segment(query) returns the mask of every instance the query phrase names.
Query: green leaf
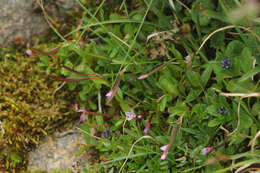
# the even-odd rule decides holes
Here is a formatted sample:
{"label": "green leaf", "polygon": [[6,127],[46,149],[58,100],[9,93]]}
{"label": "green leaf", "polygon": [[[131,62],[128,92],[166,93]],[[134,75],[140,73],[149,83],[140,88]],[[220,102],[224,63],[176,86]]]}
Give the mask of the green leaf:
{"label": "green leaf", "polygon": [[253,68],[253,61],[252,56],[250,50],[246,47],[245,47],[242,52],[241,54],[240,61],[241,68],[243,71],[243,72],[247,73],[249,71]]}
{"label": "green leaf", "polygon": [[96,139],[89,135],[90,133],[91,127],[87,124],[89,123],[83,123],[83,125],[81,127],[82,130],[87,132],[89,133],[82,133],[86,141],[88,141],[88,144],[93,145],[97,145],[97,143],[98,143]]}
{"label": "green leaf", "polygon": [[95,116],[97,125],[98,127],[98,131],[102,132],[103,130],[104,132],[104,117],[102,116]]}
{"label": "green leaf", "polygon": [[233,58],[239,56],[240,56],[242,51],[245,46],[243,43],[237,40],[233,40],[235,41],[232,41],[229,43],[225,52],[225,55],[229,58]]}
{"label": "green leaf", "polygon": [[128,34],[130,35],[130,38],[133,38],[134,36],[135,31],[136,33],[136,28],[131,24],[127,24],[125,25],[124,26],[123,31],[125,35]]}
{"label": "green leaf", "polygon": [[179,91],[178,93],[177,84],[178,83],[175,83],[171,80],[168,79],[163,76],[161,76],[159,80],[159,83],[162,88],[163,89],[168,92],[172,94],[178,95]]}
{"label": "green leaf", "polygon": [[115,99],[117,100],[120,105],[120,107],[123,111],[124,112],[128,112],[130,110],[130,106],[120,97],[117,95],[115,95]]}
{"label": "green leaf", "polygon": [[201,76],[201,82],[204,87],[205,87],[207,83],[210,78],[212,71],[213,71],[211,66],[209,65],[208,64],[205,70],[204,70]]}
{"label": "green leaf", "polygon": [[226,86],[227,90],[231,92],[238,93],[249,93],[254,91],[254,86],[251,82],[247,81],[239,82],[241,81],[236,80],[232,80],[228,82]]}
{"label": "green leaf", "polygon": [[225,33],[223,32],[219,32],[215,34],[211,37],[210,42],[210,47],[212,47],[218,49],[225,46]]}
{"label": "green leaf", "polygon": [[217,118],[210,120],[208,124],[209,127],[214,127],[219,125],[223,123],[224,123],[224,117],[217,117]]}
{"label": "green leaf", "polygon": [[50,65],[49,64],[49,60],[48,56],[42,55],[41,57],[40,55],[40,59],[42,63],[46,66]]}
{"label": "green leaf", "polygon": [[186,105],[184,104],[177,104],[177,105],[173,107],[169,107],[168,109],[168,113],[169,112],[171,117],[176,115],[180,115],[179,116],[183,114],[184,112],[188,111],[188,109]]}
{"label": "green leaf", "polygon": [[240,128],[243,129],[247,129],[248,128],[253,124],[253,120],[245,113],[242,112],[244,111],[240,111]]}
{"label": "green leaf", "polygon": [[159,104],[160,108],[160,110],[162,113],[165,109],[167,103],[168,97],[167,99],[167,95],[163,95],[165,96],[161,96],[163,97],[160,101],[160,106]]}
{"label": "green leaf", "polygon": [[199,96],[202,92],[202,90],[200,89],[192,89],[188,95],[185,100],[186,103],[188,103],[198,98]]}
{"label": "green leaf", "polygon": [[218,116],[217,109],[216,105],[211,105],[207,107],[206,112],[211,115]]}
{"label": "green leaf", "polygon": [[181,53],[173,46],[169,49],[171,52],[172,52],[175,57],[175,58],[180,59],[184,58],[183,57]]}
{"label": "green leaf", "polygon": [[256,102],[253,106],[252,109],[252,113],[256,115],[259,115],[260,117],[260,102]]}
{"label": "green leaf", "polygon": [[117,20],[122,19],[122,16],[117,13],[112,13],[111,15],[110,13],[109,19],[112,20]]}
{"label": "green leaf", "polygon": [[84,85],[82,89],[79,93],[79,98],[80,96],[81,101],[86,101],[87,99],[87,93],[89,93],[92,88],[92,85]]}
{"label": "green leaf", "polygon": [[249,71],[245,74],[239,79],[239,82],[243,82],[252,77],[259,73],[260,73],[260,68],[258,67],[255,68]]}
{"label": "green leaf", "polygon": [[[67,76],[71,74],[73,73],[68,70],[64,68],[61,69],[61,74]],[[67,60],[66,60],[64,65],[70,68],[73,68],[73,65],[71,61]]]}
{"label": "green leaf", "polygon": [[193,87],[199,87],[200,86],[199,83],[200,82],[199,78],[199,74],[195,72],[190,70],[191,69],[187,69],[186,74],[188,80]]}
{"label": "green leaf", "polygon": [[[191,12],[191,16],[193,21],[201,26],[205,26],[209,24],[211,20],[211,18],[210,17],[205,15],[204,13],[210,9],[214,9],[214,4],[210,1],[208,1],[202,0],[204,2],[200,2],[202,1],[200,0],[197,0],[197,1],[193,3]],[[202,8],[203,10],[200,9]]]}

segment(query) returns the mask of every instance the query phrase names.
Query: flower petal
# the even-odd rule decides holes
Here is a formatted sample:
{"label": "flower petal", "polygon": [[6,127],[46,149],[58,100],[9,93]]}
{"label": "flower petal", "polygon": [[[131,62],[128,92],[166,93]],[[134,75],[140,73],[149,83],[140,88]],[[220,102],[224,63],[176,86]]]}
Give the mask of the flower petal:
{"label": "flower petal", "polygon": [[85,112],[83,112],[80,117],[80,121],[83,122],[85,122]]}
{"label": "flower petal", "polygon": [[26,49],[26,54],[30,56],[34,55],[33,54],[33,52],[32,51],[28,49],[27,51]]}
{"label": "flower petal", "polygon": [[168,152],[163,152],[163,153],[160,159],[163,160],[165,160],[168,154]]}
{"label": "flower petal", "polygon": [[106,95],[106,96],[109,100],[110,97],[112,97],[113,91],[111,89]]}
{"label": "flower petal", "polygon": [[81,112],[85,113],[88,112],[84,109],[81,109],[76,112]]}
{"label": "flower petal", "polygon": [[168,144],[159,148],[163,151],[165,151],[168,145]]}
{"label": "flower petal", "polygon": [[146,125],[145,130],[144,128],[144,133],[147,134],[149,130],[151,125],[149,121]]}
{"label": "flower petal", "polygon": [[213,147],[206,147],[202,149],[202,154],[205,155],[209,153],[213,150]]}

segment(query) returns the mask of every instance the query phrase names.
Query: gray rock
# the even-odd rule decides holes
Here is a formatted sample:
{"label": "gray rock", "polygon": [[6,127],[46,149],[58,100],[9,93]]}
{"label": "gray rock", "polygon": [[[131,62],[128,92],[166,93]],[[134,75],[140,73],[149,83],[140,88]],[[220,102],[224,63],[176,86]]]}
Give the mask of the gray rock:
{"label": "gray rock", "polygon": [[[15,42],[19,45],[22,45],[28,42],[31,42],[33,37],[42,34],[47,33],[49,27],[39,6],[37,5],[35,0],[0,0],[0,47],[7,47]],[[74,0],[59,0],[55,1],[51,0],[44,0],[44,6],[47,11],[51,13],[50,16],[61,16],[58,14],[65,14],[64,11],[72,8],[76,5]]]}
{"label": "gray rock", "polygon": [[48,25],[45,20],[41,13],[38,13],[34,12],[33,6],[33,0],[0,0],[0,12],[1,10],[0,17],[0,45],[5,47],[13,43],[15,40],[20,39],[25,42],[27,42],[31,40],[34,35],[42,34],[43,33],[48,29]]}
{"label": "gray rock", "polygon": [[[79,172],[83,169],[86,162],[94,159],[98,154],[92,151],[92,155],[89,151],[89,149],[85,151],[79,155],[78,150],[86,145],[85,141],[83,137],[80,133],[75,130],[71,130],[56,134],[55,137],[46,137],[42,144],[35,149],[35,150],[30,152],[29,155],[28,172],[37,171],[45,171],[50,172],[55,170],[64,171],[68,170],[74,173]],[[89,148],[92,150],[94,149]]]}

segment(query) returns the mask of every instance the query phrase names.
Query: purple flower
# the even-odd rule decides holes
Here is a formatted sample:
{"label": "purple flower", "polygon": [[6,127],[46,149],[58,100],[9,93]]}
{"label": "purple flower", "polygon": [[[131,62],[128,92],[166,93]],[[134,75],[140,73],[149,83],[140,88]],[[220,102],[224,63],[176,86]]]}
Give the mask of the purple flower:
{"label": "purple flower", "polygon": [[202,154],[205,155],[209,153],[213,150],[213,147],[206,147],[202,149]]}
{"label": "purple flower", "polygon": [[85,120],[85,114],[88,112],[84,109],[81,109],[76,112],[82,112],[81,116],[80,117],[80,121],[84,122]]}
{"label": "purple flower", "polygon": [[144,130],[144,133],[147,134],[150,128],[151,124],[150,122],[147,122],[146,126]]}
{"label": "purple flower", "polygon": [[33,52],[31,50],[27,49],[26,52],[27,55],[32,56],[33,54]]}
{"label": "purple flower", "polygon": [[134,109],[131,109],[130,112],[125,112],[125,113],[127,117],[128,122],[129,121],[133,119],[134,118],[136,118],[136,116],[134,112]]}

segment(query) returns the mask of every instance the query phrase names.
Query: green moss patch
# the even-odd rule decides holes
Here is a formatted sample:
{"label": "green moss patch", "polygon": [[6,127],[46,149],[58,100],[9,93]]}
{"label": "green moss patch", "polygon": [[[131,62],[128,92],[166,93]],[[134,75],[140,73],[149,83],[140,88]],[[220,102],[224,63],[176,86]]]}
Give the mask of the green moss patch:
{"label": "green moss patch", "polygon": [[0,58],[0,120],[1,124],[0,135],[0,169],[11,171],[19,170],[21,172],[21,168],[25,168],[27,163],[27,152],[40,143],[41,138],[54,131],[59,127],[69,123],[74,118],[71,106],[69,103],[73,98],[73,94],[66,94],[62,89],[55,93],[55,97],[53,94],[55,90],[60,84],[60,82],[54,81],[46,76],[45,72],[40,69],[36,66],[37,60],[35,57],[26,57],[19,53],[15,53],[12,55],[8,54],[8,56]]}

